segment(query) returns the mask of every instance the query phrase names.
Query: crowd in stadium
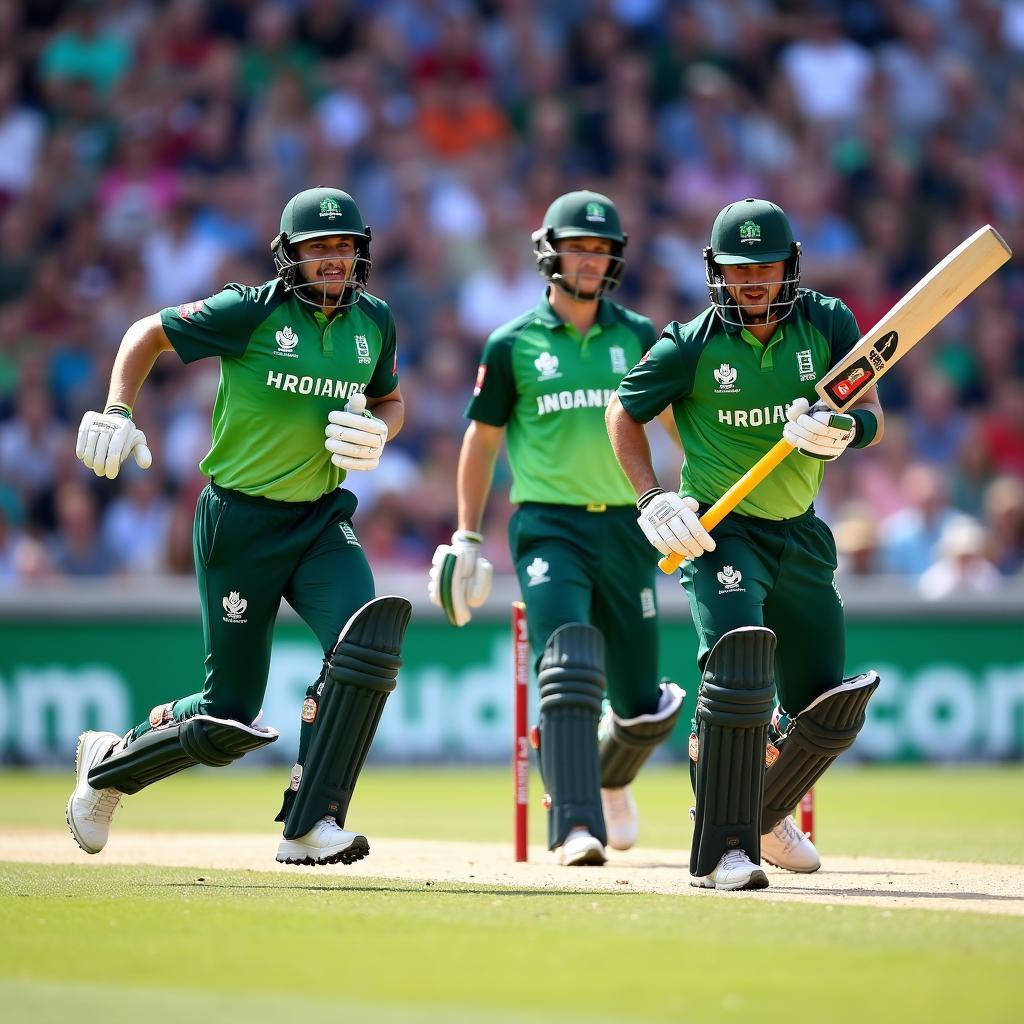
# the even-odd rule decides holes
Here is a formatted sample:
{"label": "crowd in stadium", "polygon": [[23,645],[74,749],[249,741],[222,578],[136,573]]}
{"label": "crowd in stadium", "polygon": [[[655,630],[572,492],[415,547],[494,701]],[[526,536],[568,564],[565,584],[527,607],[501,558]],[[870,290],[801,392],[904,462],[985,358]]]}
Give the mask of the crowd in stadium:
{"label": "crowd in stadium", "polygon": [[[103,407],[110,364],[125,328],[143,314],[210,295],[230,280],[254,284],[274,276],[269,247],[288,196],[314,184],[339,185],[354,194],[373,233],[370,288],[395,311],[407,422],[376,471],[357,481],[359,538],[375,568],[424,568],[455,526],[454,469],[479,354],[490,330],[537,302],[542,290],[529,239],[550,200],[571,188],[594,188],[617,201],[628,236],[626,281],[613,297],[663,325],[691,318],[708,304],[701,253],[716,211],[738,197],[769,197],[787,210],[803,248],[802,284],[844,298],[865,331],[942,256],[983,223],[994,224],[1019,255],[907,357],[883,384],[885,442],[830,464],[818,509],[835,530],[844,574],[899,573],[929,596],[997,591],[1024,568],[1024,39],[1024,2],[987,0],[858,0],[852,3],[649,0],[218,0],[0,0],[0,587],[65,577],[192,573],[191,526],[218,378],[216,359],[185,366],[171,354],[160,359],[135,408],[155,458],[148,472],[128,463],[115,484],[100,482],[75,459],[75,434],[83,410]],[[497,569],[509,570],[503,536],[509,508],[498,480],[485,530]],[[657,440],[663,485],[677,472],[678,454]]]}

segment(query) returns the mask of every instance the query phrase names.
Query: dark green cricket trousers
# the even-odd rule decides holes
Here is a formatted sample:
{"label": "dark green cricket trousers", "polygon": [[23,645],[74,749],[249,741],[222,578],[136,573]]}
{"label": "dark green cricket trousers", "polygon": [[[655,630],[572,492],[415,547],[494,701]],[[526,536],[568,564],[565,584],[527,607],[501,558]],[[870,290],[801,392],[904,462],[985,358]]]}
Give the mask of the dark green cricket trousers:
{"label": "dark green cricket trousers", "polygon": [[587,511],[587,507],[523,502],[512,517],[509,527],[510,547],[525,604],[530,644],[536,670],[550,634],[563,625],[574,622],[591,624],[602,633],[605,643],[608,700],[616,714],[623,719],[656,712],[659,701],[657,606],[655,588],[656,555],[637,524],[634,506],[610,506],[601,511]]}
{"label": "dark green cricket trousers", "polygon": [[[193,550],[201,604],[205,650],[205,682],[202,690],[172,702],[175,721],[200,713],[250,724],[260,711],[268,679],[273,628],[283,597],[314,632],[327,656],[351,615],[375,596],[371,571],[350,520],[358,502],[352,493],[338,488],[314,502],[280,502],[244,494],[209,484],[198,499],[193,530]],[[149,720],[135,728],[136,738],[151,727]]]}
{"label": "dark green cricket trousers", "polygon": [[778,699],[787,713],[798,714],[817,696],[841,683],[845,659],[845,631],[842,601],[834,581],[836,549],[830,529],[811,509],[802,515],[788,520],[774,521],[731,514],[714,529],[716,549],[684,564],[681,575],[699,640],[698,662],[702,671],[709,651],[725,633],[742,626],[767,626],[777,635],[776,676]]}

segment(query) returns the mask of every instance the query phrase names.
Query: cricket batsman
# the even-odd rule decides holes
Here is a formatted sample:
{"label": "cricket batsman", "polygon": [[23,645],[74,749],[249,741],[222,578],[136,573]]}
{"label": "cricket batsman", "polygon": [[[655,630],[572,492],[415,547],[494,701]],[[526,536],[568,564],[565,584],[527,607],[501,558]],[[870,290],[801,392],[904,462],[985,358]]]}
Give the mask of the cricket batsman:
{"label": "cricket batsman", "polygon": [[[654,567],[646,542],[634,525],[633,493],[611,450],[604,424],[605,408],[623,377],[656,341],[652,322],[607,298],[624,277],[626,238],[616,206],[606,195],[578,190],[555,199],[533,237],[537,267],[547,286],[537,305],[495,331],[487,341],[467,414],[471,422],[463,438],[458,473],[458,532],[434,553],[428,594],[456,627],[466,624],[490,591],[491,566],[482,556],[481,524],[498,451],[506,435],[513,480],[510,499],[518,506],[509,526],[509,540],[526,609],[528,632],[540,689],[539,761],[548,797],[548,843],[557,862],[568,866],[604,864],[607,846],[627,850],[638,838],[639,817],[629,786],[654,749],[670,735],[682,708],[683,691],[658,677],[658,638]],[[606,692],[610,707],[601,717]]]}
{"label": "cricket batsman", "polygon": [[[638,496],[639,527],[660,553],[686,556],[681,576],[699,638],[698,664],[702,674],[690,744],[696,801],[690,868],[694,886],[732,890],[767,887],[761,860],[792,871],[811,872],[820,866],[818,853],[790,816],[801,796],[854,741],[863,724],[866,704],[880,681],[875,671],[844,679],[845,642],[842,600],[835,584],[836,550],[832,534],[812,508],[828,461],[881,440],[884,417],[873,386],[843,415],[816,401],[815,381],[853,347],[861,336],[853,314],[840,300],[799,287],[800,249],[784,211],[769,201],[749,199],[729,204],[716,218],[704,254],[711,307],[686,324],[671,322],[645,359],[625,376],[607,412],[611,444]],[[685,452],[679,493],[662,489],[655,478],[643,425],[670,404]],[[708,535],[698,517],[783,437],[797,449]]]}
{"label": "cricket batsman", "polygon": [[320,187],[301,192],[286,203],[272,248],[277,277],[257,287],[230,284],[211,298],[161,310],[128,328],[115,358],[105,410],[85,412],[78,435],[77,456],[98,475],[114,479],[129,455],[145,470],[152,461],[145,437],[132,418],[136,397],[158,356],[172,349],[186,364],[205,357],[220,359],[220,382],[212,417],[212,446],[199,467],[210,481],[199,497],[192,534],[203,625],[205,680],[200,691],[162,703],[123,737],[110,732],[86,731],[78,741],[75,788],[67,805],[67,823],[77,844],[90,855],[102,851],[120,798],[196,764],[224,766],[279,738],[275,730],[257,725],[268,677],[273,627],[283,597],[314,632],[324,651],[323,668],[302,702],[299,751],[279,816],[284,829],[276,860],[304,864],[352,863],[369,854],[367,838],[345,827],[349,802],[388,695],[394,689],[411,605],[402,597],[374,597],[373,577],[352,523],[357,498],[341,486],[348,472],[375,470],[387,441],[403,426],[404,406],[398,382],[395,328],[389,305],[367,292],[371,235],[352,197],[338,188]]}

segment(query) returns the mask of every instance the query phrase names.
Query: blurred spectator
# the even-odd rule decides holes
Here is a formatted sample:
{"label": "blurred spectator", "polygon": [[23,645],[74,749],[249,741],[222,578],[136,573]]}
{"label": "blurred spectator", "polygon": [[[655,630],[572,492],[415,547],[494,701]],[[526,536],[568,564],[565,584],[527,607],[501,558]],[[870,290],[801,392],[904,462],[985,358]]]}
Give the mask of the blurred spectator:
{"label": "blurred spectator", "polygon": [[187,296],[193,299],[207,296],[220,285],[219,268],[226,254],[223,244],[198,229],[195,218],[195,206],[182,199],[174,202],[159,226],[141,242],[140,255],[146,278],[146,299],[154,309],[177,305]]}
{"label": "blurred spectator", "polygon": [[989,595],[999,589],[1001,582],[999,573],[986,556],[986,534],[980,523],[968,516],[956,516],[946,523],[938,543],[938,559],[923,572],[918,583],[919,593],[928,600],[939,600],[949,597],[968,597],[972,595]]}
{"label": "blurred spectator", "polygon": [[32,181],[44,139],[45,121],[38,111],[18,103],[18,66],[11,60],[0,60],[0,211],[12,200],[25,192]]}
{"label": "blurred spectator", "polygon": [[985,489],[983,505],[985,523],[989,533],[989,549],[992,560],[999,572],[1007,576],[1019,574],[1024,568],[1024,482],[1017,477],[998,477]]}
{"label": "blurred spectator", "polygon": [[945,465],[951,464],[961,450],[967,433],[967,421],[957,407],[956,393],[948,378],[939,372],[929,370],[917,375],[913,380],[912,402],[907,419],[912,456],[915,460]]}
{"label": "blurred spectator", "polygon": [[56,499],[57,533],[51,544],[50,557],[56,569],[62,574],[73,577],[111,575],[121,568],[120,558],[99,533],[97,502],[92,492],[83,484],[77,481],[67,481],[58,488]]}
{"label": "blurred spectator", "polygon": [[164,568],[172,512],[171,505],[161,492],[161,481],[156,466],[146,471],[131,466],[118,476],[122,481],[119,496],[113,500],[103,516],[101,531],[103,543],[111,551],[118,552],[120,565],[125,571],[134,574],[154,574]]}
{"label": "blurred spectator", "polygon": [[1000,383],[994,392],[994,410],[984,417],[983,436],[990,463],[997,471],[1011,473],[1024,479],[1024,380],[1010,379]]}
{"label": "blurred spectator", "polygon": [[797,105],[808,120],[846,129],[852,128],[863,112],[868,89],[873,75],[872,58],[862,47],[842,36],[840,21],[836,12],[822,5],[799,25],[804,34],[782,52],[780,62],[795,97]]}
{"label": "blurred spectator", "polygon": [[939,540],[946,525],[956,515],[948,503],[945,482],[939,470],[927,464],[915,463],[908,467],[900,483],[909,505],[882,522],[882,566],[885,571],[912,577],[919,576],[935,559]]}
{"label": "blurred spectator", "polygon": [[535,268],[528,264],[519,231],[508,231],[495,240],[493,264],[484,266],[465,280],[458,293],[458,317],[460,326],[472,338],[482,345],[492,330],[511,319],[524,309],[536,305],[543,293],[542,283]]}
{"label": "blurred spectator", "polygon": [[16,396],[14,418],[0,425],[0,479],[17,488],[26,507],[55,483],[58,451],[61,445],[73,444],[67,431],[54,416],[52,401],[48,392],[40,387],[25,387]]}
{"label": "blurred spectator", "polygon": [[40,59],[40,74],[51,95],[59,94],[60,88],[71,79],[86,78],[103,97],[109,95],[129,69],[133,56],[130,42],[100,23],[104,5],[98,0],[72,0],[58,30],[44,47]]}
{"label": "blurred spectator", "polygon": [[869,506],[863,505],[848,506],[834,528],[834,535],[839,561],[839,571],[842,577],[857,577],[868,576],[880,571],[879,538],[878,521]]}

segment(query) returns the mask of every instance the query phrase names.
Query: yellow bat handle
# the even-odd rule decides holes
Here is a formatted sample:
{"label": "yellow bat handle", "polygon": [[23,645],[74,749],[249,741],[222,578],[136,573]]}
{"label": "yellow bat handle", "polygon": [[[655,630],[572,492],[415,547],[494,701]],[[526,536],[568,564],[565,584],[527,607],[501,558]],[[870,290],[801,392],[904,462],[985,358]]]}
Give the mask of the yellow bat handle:
{"label": "yellow bat handle", "polygon": [[[790,443],[782,439],[726,491],[719,500],[700,517],[700,523],[709,532],[717,525],[795,449]],[[674,553],[660,559],[658,565],[665,574],[672,574],[678,569],[684,560],[684,556]]]}

